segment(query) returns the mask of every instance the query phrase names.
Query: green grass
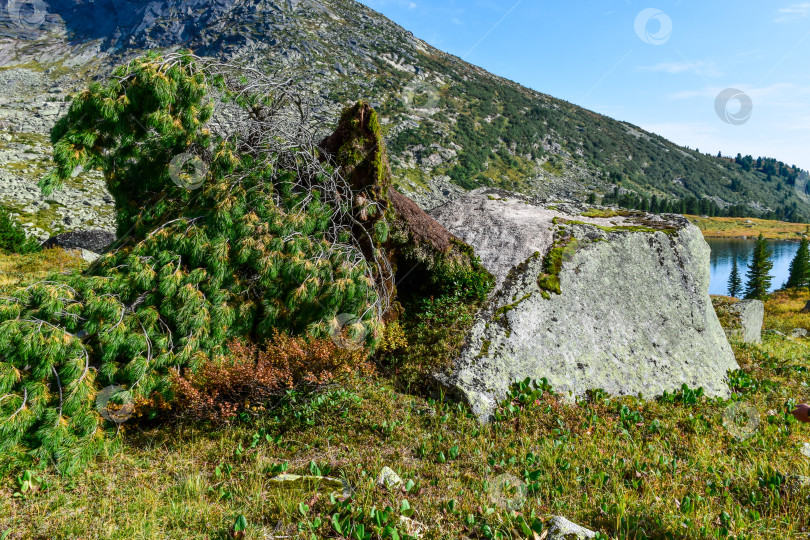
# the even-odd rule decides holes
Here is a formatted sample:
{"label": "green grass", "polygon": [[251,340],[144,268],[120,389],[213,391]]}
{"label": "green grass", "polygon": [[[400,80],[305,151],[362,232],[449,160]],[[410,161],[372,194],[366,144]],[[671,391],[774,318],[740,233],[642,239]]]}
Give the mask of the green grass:
{"label": "green grass", "polygon": [[45,278],[49,273],[56,272],[73,271],[83,268],[87,263],[80,258],[76,252],[68,252],[58,249],[47,249],[37,253],[22,255],[0,253],[0,294],[22,283]]}
{"label": "green grass", "polygon": [[[740,390],[735,399],[756,408],[762,421],[746,440],[734,439],[723,426],[723,415],[730,404],[681,392],[667,400],[607,399],[600,391],[578,404],[569,404],[546,391],[522,384],[500,411],[501,420],[482,427],[457,403],[405,393],[396,372],[353,379],[320,395],[313,403],[299,396],[266,416],[225,427],[194,425],[166,426],[126,423],[106,454],[75,478],[59,478],[46,468],[40,475],[46,487],[17,497],[19,471],[11,471],[0,485],[0,538],[41,538],[200,539],[227,538],[236,517],[243,514],[248,525],[245,538],[308,537],[317,517],[322,520],[316,538],[340,538],[329,521],[336,512],[372,528],[369,510],[391,507],[390,524],[413,511],[412,518],[425,526],[424,538],[534,538],[525,527],[541,529],[544,518],[558,514],[613,538],[808,538],[810,486],[800,486],[795,476],[810,477],[810,459],[799,452],[799,444],[810,440],[810,428],[783,414],[788,400],[810,401],[810,343],[766,332],[762,346],[732,344],[742,369],[731,378]],[[309,474],[313,471],[346,480],[356,492],[350,502],[333,504],[327,495],[274,491],[270,480],[284,467],[288,473]],[[797,313],[810,297],[805,291],[777,294],[767,302],[766,328],[784,330],[810,326],[810,316]],[[397,471],[409,490],[390,492],[375,487],[375,477],[385,465]],[[495,487],[507,474],[527,485],[525,499],[514,493],[502,496]]]}

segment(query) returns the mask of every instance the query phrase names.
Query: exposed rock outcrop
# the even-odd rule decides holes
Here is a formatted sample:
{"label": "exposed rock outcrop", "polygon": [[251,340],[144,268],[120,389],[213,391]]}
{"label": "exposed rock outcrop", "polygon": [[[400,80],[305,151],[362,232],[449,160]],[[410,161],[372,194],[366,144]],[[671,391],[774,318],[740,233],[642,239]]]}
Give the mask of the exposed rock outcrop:
{"label": "exposed rock outcrop", "polygon": [[41,245],[45,248],[49,248],[60,247],[64,249],[81,249],[98,254],[104,253],[107,247],[117,240],[115,234],[104,230],[80,230],[60,234],[55,236],[51,237]]}
{"label": "exposed rock outcrop", "polygon": [[441,381],[470,404],[476,414],[485,421],[515,380],[547,378],[555,389],[568,396],[581,396],[589,389],[601,388],[614,395],[642,394],[648,398],[678,389],[685,383],[694,388],[703,387],[708,396],[727,396],[726,371],[739,368],[708,296],[710,251],[699,230],[680,216],[655,216],[639,213],[592,209],[571,205],[543,205],[518,195],[496,190],[477,190],[430,213],[451,232],[474,247],[484,266],[497,277],[498,288],[487,308],[480,313],[452,374]]}
{"label": "exposed rock outcrop", "polygon": [[728,338],[742,341],[746,343],[762,343],[761,335],[764,321],[764,303],[759,300],[744,300],[737,302],[716,302],[716,309],[724,325]]}

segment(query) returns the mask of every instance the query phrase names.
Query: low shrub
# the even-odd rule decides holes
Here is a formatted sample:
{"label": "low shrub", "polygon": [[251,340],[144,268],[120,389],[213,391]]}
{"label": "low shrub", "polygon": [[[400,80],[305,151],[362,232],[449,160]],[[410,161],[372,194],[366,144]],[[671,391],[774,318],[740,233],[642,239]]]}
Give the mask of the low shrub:
{"label": "low shrub", "polygon": [[474,317],[482,302],[469,301],[459,294],[413,299],[405,303],[405,315],[402,321],[388,327],[380,350],[379,362],[395,375],[400,386],[411,391],[428,391],[432,389],[432,374],[448,370],[463,345],[464,339],[474,322]]}
{"label": "low shrub", "polygon": [[174,412],[178,417],[219,423],[228,422],[241,412],[256,414],[266,410],[267,406],[293,389],[316,390],[358,371],[367,374],[373,370],[366,360],[368,355],[365,349],[352,350],[339,347],[329,339],[277,334],[263,346],[234,340],[229,344],[230,356],[214,362],[204,363],[198,371],[176,376],[173,381],[176,401]]}
{"label": "low shrub", "polygon": [[11,217],[8,209],[0,206],[0,252],[25,254],[40,251],[42,247],[32,238],[28,238],[17,222]]}

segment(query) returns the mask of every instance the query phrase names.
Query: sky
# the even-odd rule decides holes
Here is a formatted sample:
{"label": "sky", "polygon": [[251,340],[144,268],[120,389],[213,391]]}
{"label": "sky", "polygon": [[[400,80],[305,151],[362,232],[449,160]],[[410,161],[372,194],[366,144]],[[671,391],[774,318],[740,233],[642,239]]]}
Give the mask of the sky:
{"label": "sky", "polygon": [[767,156],[810,169],[810,1],[756,0],[661,0],[651,4],[634,0],[360,0],[364,4],[385,15],[431,45],[523,85],[661,135],[681,145],[712,154]]}

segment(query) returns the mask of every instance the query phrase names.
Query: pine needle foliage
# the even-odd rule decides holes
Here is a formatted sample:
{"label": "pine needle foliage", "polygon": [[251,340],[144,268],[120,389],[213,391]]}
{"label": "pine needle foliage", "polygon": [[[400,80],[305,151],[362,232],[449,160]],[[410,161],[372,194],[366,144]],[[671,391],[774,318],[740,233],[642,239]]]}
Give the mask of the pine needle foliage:
{"label": "pine needle foliage", "polygon": [[735,257],[733,264],[729,280],[728,295],[735,298],[739,296],[742,291],[742,282],[737,261]]}
{"label": "pine needle foliage", "polygon": [[[77,167],[101,169],[116,203],[119,244],[82,275],[55,275],[46,281],[31,284],[0,300],[0,455],[15,463],[55,463],[64,474],[77,471],[104,447],[106,426],[94,403],[99,390],[110,385],[123,386],[134,399],[172,399],[172,378],[227,355],[227,343],[235,338],[260,343],[278,333],[324,338],[334,332],[339,313],[357,317],[348,331],[371,351],[378,342],[391,286],[379,282],[393,274],[381,254],[386,202],[356,198],[357,191],[339,175],[339,167],[320,155],[301,112],[306,109],[281,81],[246,84],[246,75],[182,52],[163,56],[149,55],[120,67],[106,84],[96,83],[80,95],[52,131],[55,168],[40,184],[45,192],[59,188]],[[206,164],[204,182],[196,191],[174,182],[169,168],[176,155],[191,153]],[[356,238],[370,229],[358,225],[357,209],[376,215],[370,238]]]}
{"label": "pine needle foliage", "polygon": [[785,287],[790,288],[795,288],[810,287],[810,242],[806,237],[801,240],[799,247],[795,256],[791,263],[789,277]]}
{"label": "pine needle foliage", "polygon": [[33,253],[41,250],[40,245],[32,238],[27,238],[23,230],[14,220],[6,208],[0,206],[0,253],[15,253],[24,254]]}

